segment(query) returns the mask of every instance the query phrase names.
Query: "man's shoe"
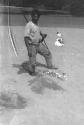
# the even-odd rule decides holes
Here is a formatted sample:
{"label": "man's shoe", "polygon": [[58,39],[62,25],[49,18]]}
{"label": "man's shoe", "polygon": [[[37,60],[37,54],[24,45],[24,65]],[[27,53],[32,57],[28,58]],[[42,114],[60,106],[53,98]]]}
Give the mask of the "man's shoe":
{"label": "man's shoe", "polygon": [[48,69],[53,69],[57,70],[58,68],[53,65],[51,66],[47,66]]}
{"label": "man's shoe", "polygon": [[28,73],[32,76],[36,76],[38,74],[35,72],[30,72]]}

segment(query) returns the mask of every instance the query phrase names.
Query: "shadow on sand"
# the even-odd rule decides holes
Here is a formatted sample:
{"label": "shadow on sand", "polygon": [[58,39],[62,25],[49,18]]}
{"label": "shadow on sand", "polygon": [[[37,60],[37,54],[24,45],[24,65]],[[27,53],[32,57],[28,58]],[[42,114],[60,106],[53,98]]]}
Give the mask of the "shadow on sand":
{"label": "shadow on sand", "polygon": [[[63,91],[64,89],[60,86],[53,80],[51,78],[44,76],[40,76],[38,75],[30,81],[27,82],[29,82],[29,86],[30,86],[32,91],[38,94],[43,94],[45,89],[47,89],[57,91],[58,90],[59,91]],[[22,65],[17,64],[13,64],[14,69],[15,68],[18,68],[19,69],[18,74],[27,73],[28,73],[28,69],[29,63],[30,62],[26,61],[21,64]],[[37,61],[36,66],[39,67],[47,68],[48,67],[44,64],[42,64],[38,62]]]}
{"label": "shadow on sand", "polygon": [[10,92],[6,93],[2,92],[0,95],[0,107],[2,107],[6,109],[23,109],[27,106],[27,102],[25,98],[20,95],[16,93],[12,93]]}
{"label": "shadow on sand", "polygon": [[[18,68],[19,69],[18,74],[27,73],[29,73],[29,63],[30,62],[26,61],[21,64],[13,64],[14,69],[15,68]],[[36,66],[38,67],[42,67],[46,68],[48,67],[44,64],[42,64],[38,62],[36,62]]]}
{"label": "shadow on sand", "polygon": [[57,91],[64,91],[64,89],[60,86],[53,80],[47,77],[39,77],[39,76],[35,78],[34,79],[29,81],[30,84],[28,85],[30,86],[32,91],[38,94],[43,94],[45,90],[45,89]]}

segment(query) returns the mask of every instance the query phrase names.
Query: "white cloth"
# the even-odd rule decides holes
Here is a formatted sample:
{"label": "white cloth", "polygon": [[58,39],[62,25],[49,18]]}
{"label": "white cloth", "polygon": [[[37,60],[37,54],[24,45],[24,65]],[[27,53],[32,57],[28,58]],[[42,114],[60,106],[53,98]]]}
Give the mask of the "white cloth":
{"label": "white cloth", "polygon": [[60,47],[64,45],[63,40],[62,38],[57,38],[55,42],[55,46],[56,46]]}

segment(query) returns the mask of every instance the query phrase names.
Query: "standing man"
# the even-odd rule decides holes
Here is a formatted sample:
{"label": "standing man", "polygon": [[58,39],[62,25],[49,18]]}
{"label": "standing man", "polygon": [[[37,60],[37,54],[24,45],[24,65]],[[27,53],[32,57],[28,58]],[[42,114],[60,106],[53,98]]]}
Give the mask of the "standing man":
{"label": "standing man", "polygon": [[49,68],[53,68],[52,63],[52,58],[51,53],[47,47],[46,48],[45,44],[42,43],[44,39],[45,39],[47,35],[42,33],[38,25],[38,21],[40,17],[40,14],[38,10],[37,9],[33,9],[35,10],[32,10],[31,15],[31,19],[32,17],[31,21],[28,22],[25,28],[25,33],[24,40],[28,51],[29,61],[29,66],[28,70],[30,75],[35,75],[35,69],[36,61],[36,57],[37,53],[38,53],[44,57],[46,61],[47,67]]}

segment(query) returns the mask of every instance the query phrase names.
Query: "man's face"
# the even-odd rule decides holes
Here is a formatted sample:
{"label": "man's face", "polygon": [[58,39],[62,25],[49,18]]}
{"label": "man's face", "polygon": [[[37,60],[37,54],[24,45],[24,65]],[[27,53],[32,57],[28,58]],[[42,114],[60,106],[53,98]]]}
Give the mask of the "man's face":
{"label": "man's face", "polygon": [[39,18],[38,14],[34,14],[32,17],[32,19],[36,24],[38,22]]}

